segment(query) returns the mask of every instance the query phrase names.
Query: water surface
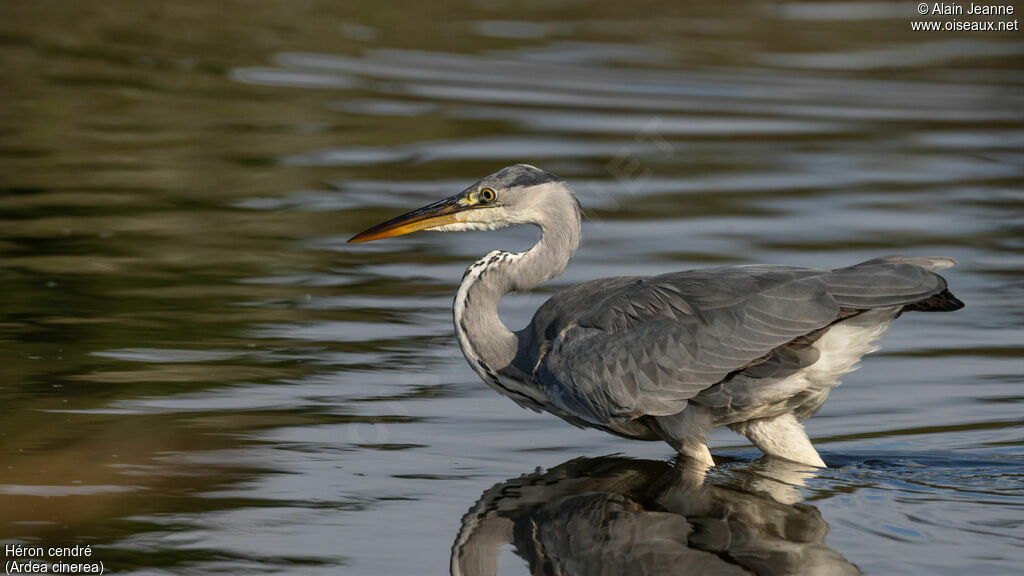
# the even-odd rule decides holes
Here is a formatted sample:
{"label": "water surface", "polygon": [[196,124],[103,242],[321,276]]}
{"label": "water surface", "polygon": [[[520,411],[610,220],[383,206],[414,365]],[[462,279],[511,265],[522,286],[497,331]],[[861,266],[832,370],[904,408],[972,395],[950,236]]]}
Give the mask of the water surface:
{"label": "water surface", "polygon": [[[543,570],[563,525],[606,527],[573,553],[581,563],[624,542],[620,524],[600,523],[609,514],[664,536],[683,567],[787,573],[828,565],[839,573],[1005,574],[1024,561],[1024,331],[1024,46],[1018,34],[925,34],[908,32],[912,5],[877,3],[710,4],[469,2],[396,6],[367,2],[113,3],[6,3],[0,9],[0,355],[0,541],[44,545],[91,544],[109,572],[127,573],[435,574],[448,572],[479,523],[498,526],[481,553],[508,575]],[[830,469],[781,471],[728,431],[715,432],[711,445],[725,465],[696,480],[676,465],[666,444],[628,442],[520,409],[479,382],[456,350],[450,304],[464,267],[492,248],[521,249],[536,239],[532,229],[455,235],[427,234],[353,247],[344,240],[372,223],[455,192],[484,175],[515,161],[536,164],[571,182],[586,210],[583,246],[565,275],[539,290],[502,303],[507,324],[521,327],[551,292],[581,280],[729,263],[769,263],[835,267],[890,253],[952,256],[960,263],[944,274],[967,308],[954,314],[907,314],[807,425]],[[712,537],[724,533],[747,539],[745,552]],[[550,539],[527,543],[521,530],[530,524]],[[788,551],[753,565],[766,546]]]}

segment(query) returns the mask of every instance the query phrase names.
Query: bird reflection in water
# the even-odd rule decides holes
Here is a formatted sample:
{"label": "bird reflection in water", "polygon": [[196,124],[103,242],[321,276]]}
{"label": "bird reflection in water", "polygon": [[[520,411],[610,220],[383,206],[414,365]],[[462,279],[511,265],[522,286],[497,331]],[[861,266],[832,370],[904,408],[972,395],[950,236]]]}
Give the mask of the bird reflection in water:
{"label": "bird reflection in water", "polygon": [[815,472],[808,467],[771,458],[752,463],[741,469],[707,470],[684,459],[677,463],[613,457],[574,459],[552,469],[509,480],[487,490],[465,516],[451,555],[452,576],[496,576],[502,549],[511,543],[534,575],[701,575],[764,574],[839,575],[860,574],[858,568],[824,544],[829,527],[816,508],[800,501],[799,486]]}

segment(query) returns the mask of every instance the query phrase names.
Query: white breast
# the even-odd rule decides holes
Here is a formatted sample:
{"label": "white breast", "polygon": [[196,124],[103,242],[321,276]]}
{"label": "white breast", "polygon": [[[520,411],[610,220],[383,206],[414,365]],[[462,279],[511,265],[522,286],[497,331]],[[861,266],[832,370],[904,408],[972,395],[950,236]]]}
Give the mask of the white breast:
{"label": "white breast", "polygon": [[489,268],[513,261],[522,257],[522,253],[511,253],[495,250],[486,255],[467,269],[456,295],[453,307],[454,324],[459,344],[464,356],[469,364],[482,380],[497,392],[512,399],[521,405],[538,411],[546,404],[547,399],[540,390],[523,382],[506,377],[496,371],[498,367],[487,366],[477,353],[468,334],[464,328],[463,320],[469,302],[469,293],[474,284]]}
{"label": "white breast", "polygon": [[486,379],[486,372],[463,327],[463,318],[465,313],[469,290],[486,267],[486,261],[489,254],[485,258],[472,264],[467,270],[460,285],[455,298],[453,308],[454,321],[456,333],[460,347],[467,361],[477,374]]}

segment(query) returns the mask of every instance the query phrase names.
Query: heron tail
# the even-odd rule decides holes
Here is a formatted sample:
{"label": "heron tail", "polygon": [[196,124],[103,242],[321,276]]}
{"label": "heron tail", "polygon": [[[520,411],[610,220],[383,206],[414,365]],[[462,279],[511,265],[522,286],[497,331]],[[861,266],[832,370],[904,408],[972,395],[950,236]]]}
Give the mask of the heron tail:
{"label": "heron tail", "polygon": [[963,302],[957,298],[947,289],[941,292],[921,301],[906,305],[902,308],[901,312],[912,311],[935,312],[946,312],[958,310],[966,306]]}

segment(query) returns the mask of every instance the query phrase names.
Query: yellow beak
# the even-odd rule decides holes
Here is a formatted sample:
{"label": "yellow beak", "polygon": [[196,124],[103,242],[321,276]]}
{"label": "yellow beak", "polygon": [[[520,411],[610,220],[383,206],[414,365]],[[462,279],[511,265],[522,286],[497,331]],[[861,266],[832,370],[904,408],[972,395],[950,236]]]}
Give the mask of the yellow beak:
{"label": "yellow beak", "polygon": [[408,234],[413,232],[437,227],[458,222],[455,214],[473,207],[460,202],[461,195],[457,195],[407,213],[372,227],[349,239],[347,243],[359,243]]}

